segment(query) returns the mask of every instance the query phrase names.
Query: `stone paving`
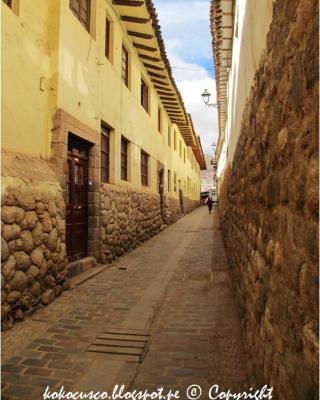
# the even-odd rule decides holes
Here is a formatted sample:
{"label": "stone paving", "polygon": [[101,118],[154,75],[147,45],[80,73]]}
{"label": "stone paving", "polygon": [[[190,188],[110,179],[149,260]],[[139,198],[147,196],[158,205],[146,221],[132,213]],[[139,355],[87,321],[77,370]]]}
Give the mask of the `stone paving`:
{"label": "stone paving", "polygon": [[[200,207],[130,253],[122,257],[102,272],[74,289],[65,293],[51,305],[35,313],[25,321],[2,333],[2,399],[42,399],[46,386],[50,386],[50,391],[57,390],[63,385],[65,390],[82,391],[109,391],[117,384],[133,389],[155,389],[160,387],[180,391],[180,398],[186,399],[186,387],[195,384],[202,386],[204,400],[210,386],[217,384],[221,388],[241,391],[252,383],[248,373],[247,360],[241,335],[239,318],[235,302],[232,279],[222,241],[216,212],[209,216],[206,208]],[[124,332],[146,331],[149,336],[149,345],[142,361],[138,363],[131,356],[88,352],[88,348],[101,333],[115,329]]]}

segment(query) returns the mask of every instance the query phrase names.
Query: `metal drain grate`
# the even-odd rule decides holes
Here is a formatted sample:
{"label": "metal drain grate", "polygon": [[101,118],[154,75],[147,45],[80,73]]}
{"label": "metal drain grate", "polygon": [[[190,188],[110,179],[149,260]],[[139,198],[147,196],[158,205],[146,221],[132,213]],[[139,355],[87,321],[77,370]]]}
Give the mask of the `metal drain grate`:
{"label": "metal drain grate", "polygon": [[128,361],[142,362],[146,354],[148,348],[150,336],[147,331],[136,329],[121,329],[109,329],[105,332],[101,333],[89,347],[87,351],[97,353],[103,353],[110,356],[114,359],[115,358]]}

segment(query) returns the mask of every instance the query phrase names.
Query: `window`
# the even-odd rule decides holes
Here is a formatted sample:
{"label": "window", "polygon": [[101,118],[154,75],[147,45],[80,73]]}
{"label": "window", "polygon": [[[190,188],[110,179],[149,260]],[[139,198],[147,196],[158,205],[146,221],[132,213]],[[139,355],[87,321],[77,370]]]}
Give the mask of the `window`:
{"label": "window", "polygon": [[142,78],[141,80],[141,104],[145,109],[148,113],[148,88]]}
{"label": "window", "polygon": [[171,130],[169,124],[168,127],[168,146],[171,147]]}
{"label": "window", "polygon": [[12,0],[3,0],[3,1],[8,7],[12,8]]}
{"label": "window", "polygon": [[124,180],[128,180],[128,142],[123,136],[121,139],[121,179]]}
{"label": "window", "polygon": [[162,112],[160,106],[158,109],[158,130],[161,134],[162,130]]}
{"label": "window", "polygon": [[148,159],[149,157],[147,153],[142,150],[141,151],[141,184],[145,186],[148,186]]}
{"label": "window", "polygon": [[186,163],[186,150],[185,147],[183,152],[184,154],[184,163]]}
{"label": "window", "polygon": [[90,29],[90,0],[70,0],[70,7],[74,14],[89,33]]}
{"label": "window", "polygon": [[174,173],[174,192],[178,191],[177,190],[177,175],[175,171]]}
{"label": "window", "polygon": [[124,46],[122,46],[122,68],[121,72],[122,76],[122,79],[125,85],[128,87],[129,81],[129,57],[128,52]]}
{"label": "window", "polygon": [[168,170],[168,192],[172,191],[171,190],[171,172],[172,171]]}
{"label": "window", "polygon": [[104,182],[109,182],[110,180],[110,173],[109,169],[110,161],[110,129],[109,129],[102,125],[101,130],[101,181]]}
{"label": "window", "polygon": [[179,146],[179,154],[182,159],[182,143],[180,139]]}
{"label": "window", "polygon": [[174,150],[177,150],[177,138],[176,131],[174,131]]}
{"label": "window", "polygon": [[110,54],[110,22],[106,17],[105,32],[105,55],[109,60]]}

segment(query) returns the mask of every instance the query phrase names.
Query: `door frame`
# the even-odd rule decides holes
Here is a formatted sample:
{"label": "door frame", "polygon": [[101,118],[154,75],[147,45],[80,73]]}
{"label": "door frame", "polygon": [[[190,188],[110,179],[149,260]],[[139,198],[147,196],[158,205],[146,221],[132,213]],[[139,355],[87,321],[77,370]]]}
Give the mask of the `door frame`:
{"label": "door frame", "polygon": [[101,132],[95,130],[78,120],[60,108],[55,115],[54,126],[52,130],[51,153],[51,163],[59,181],[66,204],[67,184],[67,177],[68,139],[69,133],[89,143],[88,165],[88,227],[87,256],[93,256],[98,261],[100,257],[100,199],[100,148]]}
{"label": "door frame", "polygon": [[[66,198],[66,239],[67,249],[72,250],[67,253],[69,261],[72,261],[86,257],[88,248],[88,186],[89,164],[89,153],[90,143],[87,142],[70,133],[69,132],[68,139],[67,172],[68,177],[71,183],[72,190],[69,194],[71,201],[70,203]],[[76,163],[84,166],[83,185],[84,197],[83,195],[84,204],[80,205],[75,203],[75,174],[74,176]],[[84,251],[76,253],[75,247],[76,240],[75,236],[77,232],[76,225],[76,214],[80,207],[82,207],[84,216],[83,220],[81,221],[84,226],[84,235],[82,239],[81,246]],[[71,213],[71,237],[69,243],[68,242],[68,217]],[[78,150],[72,147],[73,142],[76,148],[77,147],[85,153],[83,154]],[[70,176],[69,173],[69,160],[71,165]],[[68,191],[67,196],[68,198]]]}

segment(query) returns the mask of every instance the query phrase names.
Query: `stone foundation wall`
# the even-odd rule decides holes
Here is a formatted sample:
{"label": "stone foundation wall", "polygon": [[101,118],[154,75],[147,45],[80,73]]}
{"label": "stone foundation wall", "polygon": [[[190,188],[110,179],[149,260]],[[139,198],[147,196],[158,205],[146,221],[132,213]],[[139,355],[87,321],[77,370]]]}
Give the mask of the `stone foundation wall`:
{"label": "stone foundation wall", "polygon": [[184,206],[185,212],[186,214],[191,212],[200,205],[199,201],[195,200],[192,200],[187,197],[184,197]]}
{"label": "stone foundation wall", "polygon": [[126,252],[134,248],[140,243],[150,238],[161,230],[162,222],[160,210],[160,196],[143,192],[139,192],[128,189],[119,188],[115,186],[105,184],[101,186],[101,224],[100,228],[101,234],[101,241],[100,258],[102,262],[111,261]]}
{"label": "stone foundation wall", "polygon": [[[158,194],[152,194],[145,192],[140,192],[129,189],[117,187],[113,185],[101,184],[101,203],[100,208],[101,212],[100,235],[101,240],[100,259],[101,262],[111,262],[124,253],[133,249],[139,244],[155,235],[165,227],[175,222],[184,215],[181,211],[179,199],[164,196],[164,221],[161,216],[160,197]],[[198,206],[199,202],[187,199],[185,203],[185,213],[190,212]]]}
{"label": "stone foundation wall", "polygon": [[314,0],[276,0],[274,8],[273,19],[267,39],[267,50],[261,61],[242,121],[241,133],[232,166],[228,168],[221,191],[220,203],[221,223],[237,286],[237,293],[242,315],[242,320],[254,369],[259,381],[274,386],[275,398],[285,400],[318,398],[318,2]]}
{"label": "stone foundation wall", "polygon": [[183,216],[183,212],[182,212],[179,199],[170,197],[169,196],[165,196],[164,201],[165,207],[164,224],[169,225],[175,222],[180,218]]}
{"label": "stone foundation wall", "polygon": [[[26,314],[30,313],[42,305],[46,305],[53,301],[67,286],[65,279],[66,254],[65,237],[65,207],[61,192],[47,164],[41,160],[36,161],[22,156],[16,160],[14,167],[18,167],[21,171],[26,170],[25,165],[28,165],[28,172],[46,176],[47,181],[40,180],[45,176],[39,177],[39,181],[35,184],[25,176],[21,178],[6,175],[6,170],[12,160],[5,164],[8,159],[5,154],[3,158],[4,166],[3,171],[5,175],[2,179],[2,197],[1,220],[2,227],[1,250],[2,329],[10,328],[14,321],[22,320]],[[14,159],[14,155],[9,156]],[[24,174],[20,171],[20,176]]]}

